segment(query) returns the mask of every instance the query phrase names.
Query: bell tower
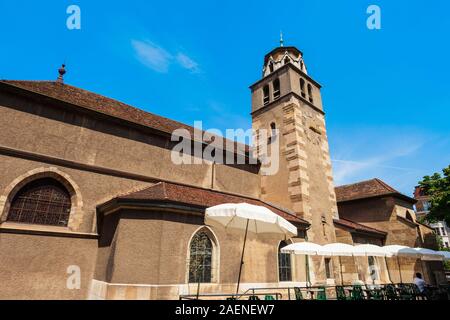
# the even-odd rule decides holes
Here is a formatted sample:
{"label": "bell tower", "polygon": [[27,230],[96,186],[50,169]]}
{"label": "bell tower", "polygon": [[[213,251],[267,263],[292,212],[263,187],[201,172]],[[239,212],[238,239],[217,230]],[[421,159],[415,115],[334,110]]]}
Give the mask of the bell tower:
{"label": "bell tower", "polygon": [[[335,242],[335,235],[333,219],[338,217],[330,157],[321,94],[321,85],[309,76],[302,52],[295,47],[285,46],[281,40],[279,46],[266,54],[261,79],[250,87],[252,94],[252,125],[255,136],[255,151],[258,158],[270,157],[279,154],[276,159],[272,157],[272,161],[278,160],[278,171],[261,174],[261,199],[291,209],[295,214],[311,223],[311,227],[308,233],[308,240],[319,244]],[[271,149],[270,144],[278,146],[278,154]],[[262,147],[265,142],[270,147]]]}

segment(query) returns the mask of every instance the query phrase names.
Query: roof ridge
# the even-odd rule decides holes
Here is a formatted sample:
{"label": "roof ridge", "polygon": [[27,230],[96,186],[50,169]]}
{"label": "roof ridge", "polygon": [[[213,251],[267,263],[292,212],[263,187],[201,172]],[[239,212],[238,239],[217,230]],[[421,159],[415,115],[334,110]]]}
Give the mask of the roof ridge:
{"label": "roof ridge", "polygon": [[361,184],[369,182],[376,180],[378,179],[376,178],[371,178],[373,179],[369,179],[356,182],[337,186],[334,188],[338,188],[350,186],[354,185]]}
{"label": "roof ridge", "polygon": [[380,179],[378,178],[373,179],[378,183],[384,188],[391,192],[397,193],[401,193],[395,189]]}
{"label": "roof ridge", "polygon": [[339,218],[333,220],[340,222],[339,221],[339,220],[343,220],[351,223],[359,225],[372,230],[383,233],[387,233],[387,232],[377,229],[373,227],[368,226],[359,222],[354,221],[349,219],[339,217]]}
{"label": "roof ridge", "polygon": [[308,221],[297,216],[289,210],[285,208],[280,207],[269,202],[267,202],[258,198],[242,195],[230,193],[229,192],[197,186],[184,184],[176,182],[160,181],[151,186],[146,187],[139,191],[133,191],[121,196],[129,196],[133,194],[133,193],[137,193],[141,191],[148,190],[155,188],[162,185],[163,191],[163,196],[165,200],[170,200],[170,196],[168,193],[168,189],[167,187],[171,185],[181,187],[195,189],[227,196],[231,197],[242,198],[243,202],[246,200],[252,201],[256,201],[264,205],[271,207],[272,209],[281,211],[285,214],[291,217],[303,222],[308,223]]}
{"label": "roof ridge", "polygon": [[160,182],[159,182],[150,186],[146,186],[134,189],[133,189],[130,191],[125,192],[117,194],[116,197],[125,196],[135,193],[143,191],[153,187]]}
{"label": "roof ridge", "polygon": [[169,199],[167,192],[167,183],[163,181],[161,182],[160,183],[162,187],[163,195],[164,199]]}

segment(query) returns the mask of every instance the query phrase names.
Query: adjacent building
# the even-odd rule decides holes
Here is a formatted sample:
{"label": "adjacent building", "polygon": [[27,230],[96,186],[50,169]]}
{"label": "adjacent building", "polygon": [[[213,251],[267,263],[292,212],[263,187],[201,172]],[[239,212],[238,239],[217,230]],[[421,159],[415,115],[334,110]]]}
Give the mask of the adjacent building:
{"label": "adjacent building", "polygon": [[[425,194],[420,186],[416,186],[414,193],[414,197],[417,201],[415,206],[416,214],[418,218],[423,218],[429,213],[430,207],[430,197]],[[444,220],[437,222],[428,224],[434,229],[440,241],[442,246],[446,248],[450,248],[450,239],[449,237],[450,229]]]}

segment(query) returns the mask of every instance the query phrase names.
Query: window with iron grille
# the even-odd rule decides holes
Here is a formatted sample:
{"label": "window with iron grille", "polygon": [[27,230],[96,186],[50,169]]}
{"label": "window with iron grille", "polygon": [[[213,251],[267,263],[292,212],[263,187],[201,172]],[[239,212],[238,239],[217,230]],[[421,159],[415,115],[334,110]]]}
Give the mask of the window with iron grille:
{"label": "window with iron grille", "polygon": [[33,181],[23,187],[14,197],[10,207],[7,219],[8,221],[22,223],[61,226],[67,226],[70,214],[71,204],[70,195],[63,185],[54,179],[45,178]]}
{"label": "window with iron grille", "polygon": [[210,283],[212,279],[212,251],[213,249],[211,240],[206,232],[198,232],[193,238],[190,245],[189,277],[189,283]]}
{"label": "window with iron grille", "polygon": [[281,248],[282,248],[288,245],[284,240],[280,244],[278,252],[278,256],[279,276],[279,280],[280,282],[287,281],[292,281],[292,273],[291,256],[290,254],[281,252]]}

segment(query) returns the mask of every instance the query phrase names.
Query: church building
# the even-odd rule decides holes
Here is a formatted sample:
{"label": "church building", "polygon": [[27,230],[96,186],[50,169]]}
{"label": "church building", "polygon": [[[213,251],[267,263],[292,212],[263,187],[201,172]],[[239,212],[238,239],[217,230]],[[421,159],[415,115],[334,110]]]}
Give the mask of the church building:
{"label": "church building", "polygon": [[[279,249],[292,242],[308,241],[322,244],[341,242],[350,244],[369,243],[381,245],[395,244],[433,248],[435,244],[433,230],[416,221],[413,208],[414,200],[377,179],[335,188],[330,157],[320,85],[309,73],[301,50],[282,45],[265,54],[261,79],[250,86],[252,98],[251,115],[256,144],[252,147],[227,141],[214,152],[246,160],[242,163],[219,163],[205,159],[188,164],[175,164],[170,156],[177,142],[172,139],[172,132],[182,129],[193,134],[191,143],[203,149],[208,147],[208,142],[195,140],[194,128],[65,83],[63,66],[56,81],[0,80],[0,299],[178,299],[180,295],[195,294],[201,282],[201,293],[233,293],[237,283],[244,232],[213,228],[204,224],[205,208],[225,203],[247,203],[266,207],[295,225],[299,231],[296,237],[283,241],[270,235],[248,234],[240,291],[260,287],[286,287],[303,286],[307,283],[329,285],[359,281],[370,283],[411,282],[414,271],[424,272],[427,281],[437,284],[443,277],[442,264],[402,258],[400,274],[397,260],[358,256],[357,261],[343,257],[341,271],[337,257],[307,257],[282,254]],[[269,172],[263,159],[277,154],[277,171]],[[198,256],[202,262],[201,273],[195,272]],[[266,148],[267,144],[277,146],[277,150]],[[73,280],[79,274],[79,283]]]}

